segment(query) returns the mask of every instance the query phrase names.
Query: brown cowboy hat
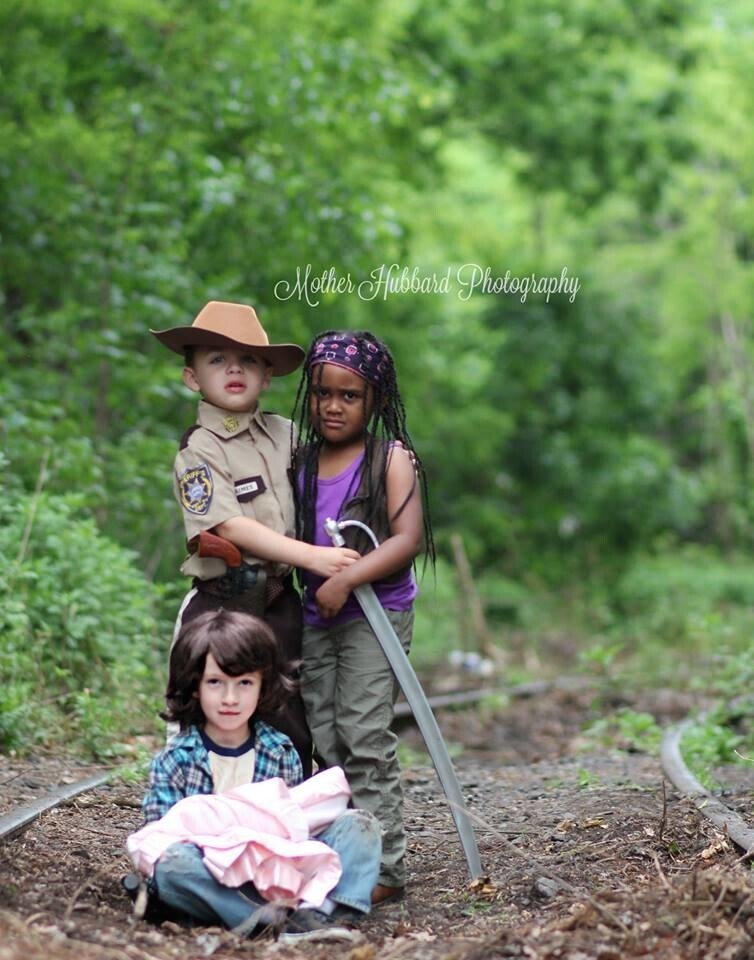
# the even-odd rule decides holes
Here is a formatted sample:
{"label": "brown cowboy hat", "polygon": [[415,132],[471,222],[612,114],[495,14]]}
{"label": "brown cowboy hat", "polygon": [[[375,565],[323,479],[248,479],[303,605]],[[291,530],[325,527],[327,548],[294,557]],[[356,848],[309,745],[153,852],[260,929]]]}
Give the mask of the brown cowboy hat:
{"label": "brown cowboy hat", "polygon": [[149,330],[153,335],[168,348],[181,355],[187,346],[202,346],[231,345],[235,347],[248,348],[255,354],[265,358],[272,366],[272,375],[281,376],[296,370],[304,358],[304,350],[296,344],[271,344],[253,308],[247,305],[220,301],[210,301],[203,308],[190,326],[176,327],[161,331]]}

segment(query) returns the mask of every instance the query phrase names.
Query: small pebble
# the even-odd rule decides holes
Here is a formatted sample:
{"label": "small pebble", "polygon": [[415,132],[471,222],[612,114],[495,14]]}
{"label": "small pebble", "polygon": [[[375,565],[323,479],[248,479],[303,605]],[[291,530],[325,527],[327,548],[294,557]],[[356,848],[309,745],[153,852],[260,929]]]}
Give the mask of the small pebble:
{"label": "small pebble", "polygon": [[544,900],[550,900],[556,896],[559,888],[557,883],[546,877],[537,877],[532,886],[532,894],[539,899]]}

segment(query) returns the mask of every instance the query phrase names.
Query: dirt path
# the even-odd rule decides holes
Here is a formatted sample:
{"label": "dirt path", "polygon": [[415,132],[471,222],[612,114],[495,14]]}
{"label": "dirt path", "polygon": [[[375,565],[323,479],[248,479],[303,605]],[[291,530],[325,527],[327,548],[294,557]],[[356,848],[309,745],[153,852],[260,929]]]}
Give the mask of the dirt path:
{"label": "dirt path", "polygon": [[[140,824],[138,805],[142,786],[113,785],[47,814],[26,832],[0,849],[0,960],[115,957],[157,960],[180,957],[339,958],[346,960],[475,960],[516,957],[616,960],[626,957],[687,958],[754,958],[754,882],[729,843],[686,802],[664,788],[658,760],[644,753],[589,749],[583,753],[582,727],[591,714],[593,694],[555,693],[502,707],[440,715],[445,738],[459,751],[454,762],[477,824],[479,846],[488,879],[470,886],[455,831],[432,769],[421,762],[421,742],[412,728],[401,733],[412,761],[405,773],[410,885],[405,901],[377,909],[360,928],[360,943],[302,945],[295,949],[267,940],[243,942],[218,929],[185,930],[169,923],[156,927],[134,921],[118,880],[130,868],[122,849],[125,835]],[[651,710],[663,721],[680,718],[690,705],[687,701],[660,695],[633,706]],[[43,763],[36,764],[36,778],[6,762],[0,765],[0,792],[7,797],[11,784],[43,781]],[[754,782],[743,782],[724,799],[746,815],[754,798]]]}

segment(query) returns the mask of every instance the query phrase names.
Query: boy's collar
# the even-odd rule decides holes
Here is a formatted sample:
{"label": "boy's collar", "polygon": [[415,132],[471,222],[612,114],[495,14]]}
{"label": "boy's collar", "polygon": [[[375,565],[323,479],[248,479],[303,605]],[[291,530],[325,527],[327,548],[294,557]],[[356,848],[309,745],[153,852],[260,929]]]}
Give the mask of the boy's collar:
{"label": "boy's collar", "polygon": [[228,439],[239,435],[249,428],[252,423],[274,441],[274,437],[271,433],[268,425],[265,421],[265,416],[258,403],[253,411],[235,412],[218,407],[204,400],[199,401],[197,420],[199,424],[221,438]]}
{"label": "boy's collar", "polygon": [[199,735],[204,746],[208,752],[212,752],[220,756],[225,756],[236,757],[248,752],[255,747],[255,733],[253,723],[250,723],[248,736],[243,743],[236,747],[225,747],[217,743],[208,736],[203,728],[198,728]]}
{"label": "boy's collar", "polygon": [[259,409],[258,405],[251,411],[234,412],[216,406],[204,400],[200,400],[198,407],[198,420],[199,424],[219,436],[225,438],[234,437],[248,429],[250,423],[258,417]]}

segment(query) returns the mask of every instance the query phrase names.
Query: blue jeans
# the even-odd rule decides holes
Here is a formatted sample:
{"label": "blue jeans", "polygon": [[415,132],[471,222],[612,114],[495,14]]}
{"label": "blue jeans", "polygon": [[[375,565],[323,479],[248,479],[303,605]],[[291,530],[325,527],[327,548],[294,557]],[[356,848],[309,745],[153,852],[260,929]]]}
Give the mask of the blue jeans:
{"label": "blue jeans", "polygon": [[[255,926],[277,923],[277,909],[261,898],[251,882],[235,888],[225,886],[215,879],[203,863],[201,849],[194,844],[181,842],[171,845],[162,855],[155,866],[154,881],[160,901],[197,921],[211,925],[219,923],[242,935],[251,932]],[[338,904],[368,913],[371,906],[371,892],[377,882],[381,855],[381,830],[378,820],[365,811],[349,809],[315,838],[337,852],[341,860],[342,876],[328,896]]]}

